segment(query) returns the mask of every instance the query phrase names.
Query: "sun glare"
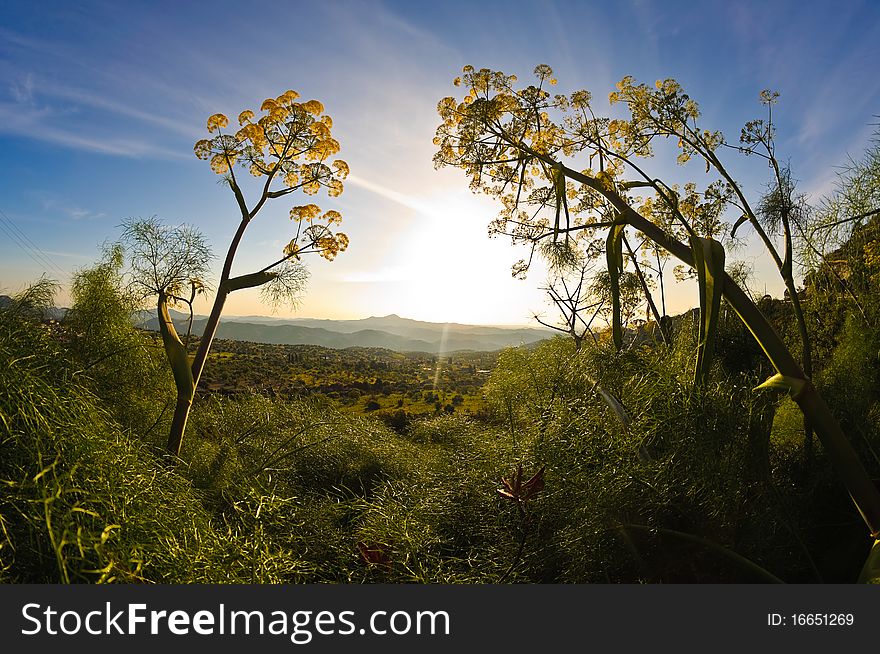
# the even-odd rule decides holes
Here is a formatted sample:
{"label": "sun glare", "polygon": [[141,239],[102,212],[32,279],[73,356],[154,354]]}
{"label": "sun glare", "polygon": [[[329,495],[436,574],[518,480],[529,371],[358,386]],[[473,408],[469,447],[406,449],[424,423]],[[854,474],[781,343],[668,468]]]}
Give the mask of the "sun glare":
{"label": "sun glare", "polygon": [[448,192],[425,200],[417,219],[404,239],[405,249],[398,263],[404,278],[401,285],[400,312],[419,319],[444,322],[485,323],[527,323],[530,316],[511,309],[512,305],[521,306],[526,305],[538,311],[543,303],[543,295],[537,288],[543,280],[543,270],[535,269],[528,280],[515,280],[510,277],[510,266],[518,256],[504,237],[489,239],[485,227],[498,208],[490,201],[468,193]]}

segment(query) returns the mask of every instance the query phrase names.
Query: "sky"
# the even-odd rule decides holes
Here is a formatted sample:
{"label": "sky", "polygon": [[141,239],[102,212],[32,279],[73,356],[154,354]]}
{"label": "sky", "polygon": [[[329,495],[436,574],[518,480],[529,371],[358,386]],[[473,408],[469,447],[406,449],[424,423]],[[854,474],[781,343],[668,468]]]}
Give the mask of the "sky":
{"label": "sky", "polygon": [[[438,100],[457,91],[451,84],[464,65],[499,69],[527,80],[536,64],[549,63],[559,81],[557,91],[592,90],[599,113],[611,111],[604,99],[625,74],[646,82],[673,76],[701,106],[704,124],[736,141],[743,122],[761,115],[758,92],[769,87],[782,94],[774,112],[780,159],[789,163],[802,191],[815,201],[832,189],[838,167],[865,150],[880,112],[880,4],[874,0],[685,2],[641,0],[595,1],[287,2],[19,2],[0,0],[0,293],[13,293],[45,272],[63,285],[57,304],[68,303],[71,274],[99,260],[102,244],[119,238],[123,219],[156,216],[172,224],[188,223],[204,231],[220,260],[237,225],[236,206],[231,193],[192,151],[194,141],[206,137],[206,117],[219,111],[231,117],[289,89],[323,102],[352,173],[341,197],[316,199],[323,209],[338,209],[352,245],[333,262],[310,259],[311,280],[299,307],[276,315],[347,319],[394,313],[415,319],[483,324],[527,324],[536,312],[553,319],[545,298],[546,271],[538,264],[524,281],[510,278],[510,266],[525,253],[503,238],[488,239],[486,227],[500,208],[490,198],[472,194],[462,171],[432,167]],[[316,200],[289,196],[270,203],[249,228],[235,263],[234,274],[251,272],[276,259],[291,236],[290,206]],[[779,295],[783,287],[754,242],[734,254],[755,267],[757,289]],[[730,162],[748,194],[759,194],[768,178],[767,168],[756,158]],[[225,312],[236,315],[270,314],[253,291],[232,294]],[[651,162],[666,180],[700,179],[702,168]],[[669,311],[684,310],[698,302],[687,285],[670,292]]]}

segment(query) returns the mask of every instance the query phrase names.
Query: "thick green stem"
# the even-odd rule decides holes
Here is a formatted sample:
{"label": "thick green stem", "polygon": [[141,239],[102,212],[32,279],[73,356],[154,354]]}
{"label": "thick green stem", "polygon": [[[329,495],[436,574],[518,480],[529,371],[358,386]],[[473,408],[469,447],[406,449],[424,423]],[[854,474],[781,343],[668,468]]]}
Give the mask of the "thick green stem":
{"label": "thick green stem", "polygon": [[[183,434],[187,418],[194,394],[195,385],[186,348],[180,339],[168,311],[167,304],[168,299],[164,292],[159,294],[158,307],[159,328],[168,360],[172,368],[177,394],[177,401],[170,434]],[[173,442],[169,441],[168,450],[175,454],[179,454],[180,440]]]}
{"label": "thick green stem", "polygon": [[[812,379],[812,352],[811,343],[801,303],[792,279],[789,293],[792,299],[792,305],[799,331],[802,347],[802,362],[804,374],[808,379]],[[812,449],[813,428],[808,417],[805,416],[804,423],[804,445],[807,456],[810,456]]]}
{"label": "thick green stem", "polygon": [[[725,272],[723,278],[723,296],[747,327],[779,373],[783,376],[805,381],[802,391],[794,395],[795,400],[816,432],[836,471],[873,536],[877,538],[880,533],[880,493],[865,471],[851,445],[830,410],[772,326],[750,298]],[[642,216],[630,206],[614,191],[605,187],[600,181],[570,168],[562,167],[564,174],[569,178],[584,184],[602,194],[618,211],[621,219],[654,241],[686,264],[694,266],[694,259],[691,249],[670,236],[661,228]],[[556,163],[549,156],[531,152],[537,157]]]}
{"label": "thick green stem", "polygon": [[176,405],[167,447],[169,453],[177,456],[180,452],[188,416],[191,408],[192,400],[207,358],[214,337],[218,326],[227,295],[221,288],[217,293],[212,309],[201,338],[197,352],[190,369],[193,382],[193,393],[187,402],[178,401]]}
{"label": "thick green stem", "polygon": [[262,271],[232,278],[229,277],[233,258],[248,221],[243,220],[230,247],[227,259],[212,309],[202,334],[198,349],[192,363],[188,368],[192,383],[192,391],[187,402],[181,402],[179,396],[172,423],[167,449],[172,454],[179,455],[187,421],[195,391],[205,366],[210,349],[217,331],[224,306],[229,293],[237,290],[259,286],[268,282],[276,277],[276,273]]}
{"label": "thick green stem", "polygon": [[[781,216],[784,244],[784,258],[779,270],[790,296],[802,346],[802,355],[801,359],[804,373],[808,379],[812,379],[812,361],[811,342],[802,307],[793,276],[793,245],[789,210],[784,210]],[[782,172],[776,159],[773,155],[771,145],[766,143],[770,156],[770,161],[774,170],[778,192],[782,195],[785,186]],[[807,416],[804,416],[804,442],[805,452],[809,458],[812,451],[812,445],[813,429]]]}
{"label": "thick green stem", "polygon": [[[198,384],[217,330],[228,292],[227,284],[230,278],[232,266],[237,249],[251,218],[244,214],[227,252],[217,291],[211,312],[205,326],[194,358],[190,369],[193,382],[193,395]],[[179,456],[192,399],[188,403],[177,403],[167,446],[168,453]],[[234,188],[238,197],[238,189]]]}
{"label": "thick green stem", "polygon": [[169,440],[167,448],[170,454],[179,455],[182,442],[182,438],[185,431],[188,418],[191,409],[193,396],[185,397],[178,394],[178,396],[172,421]]}

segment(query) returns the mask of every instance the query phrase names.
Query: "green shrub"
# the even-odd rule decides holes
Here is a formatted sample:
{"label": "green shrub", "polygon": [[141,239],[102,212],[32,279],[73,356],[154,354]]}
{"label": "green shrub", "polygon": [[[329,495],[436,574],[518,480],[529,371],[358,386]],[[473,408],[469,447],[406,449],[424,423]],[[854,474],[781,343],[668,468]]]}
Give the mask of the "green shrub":
{"label": "green shrub", "polygon": [[231,531],[217,528],[190,483],[153,454],[144,442],[127,437],[91,390],[85,387],[74,363],[67,358],[49,328],[6,309],[0,316],[0,428],[0,482],[5,487],[0,499],[0,566],[5,581],[38,583],[49,582],[218,582],[250,580],[249,566],[240,556],[241,543]]}
{"label": "green shrub", "polygon": [[166,437],[174,405],[174,385],[158,339],[135,328],[132,322],[138,302],[125,288],[120,272],[122,262],[119,253],[110,252],[103,262],[75,273],[71,289],[73,303],[63,322],[68,351],[79,363],[78,377],[90,387],[121,425],[132,433],[150,442],[159,443]]}

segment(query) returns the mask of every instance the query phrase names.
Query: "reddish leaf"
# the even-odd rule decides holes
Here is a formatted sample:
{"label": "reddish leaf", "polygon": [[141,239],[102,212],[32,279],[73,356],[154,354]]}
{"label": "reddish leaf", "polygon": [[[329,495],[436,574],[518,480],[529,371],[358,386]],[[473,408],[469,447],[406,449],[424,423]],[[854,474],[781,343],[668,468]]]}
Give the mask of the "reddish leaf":
{"label": "reddish leaf", "polygon": [[526,482],[522,482],[523,471],[520,464],[511,479],[502,478],[502,483],[504,487],[495,491],[503,498],[519,502],[524,502],[535,496],[545,487],[544,477],[545,465]]}
{"label": "reddish leaf", "polygon": [[371,543],[362,542],[357,543],[358,551],[365,562],[371,565],[380,565],[384,567],[390,567],[391,561],[388,551],[388,546],[383,544]]}

